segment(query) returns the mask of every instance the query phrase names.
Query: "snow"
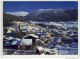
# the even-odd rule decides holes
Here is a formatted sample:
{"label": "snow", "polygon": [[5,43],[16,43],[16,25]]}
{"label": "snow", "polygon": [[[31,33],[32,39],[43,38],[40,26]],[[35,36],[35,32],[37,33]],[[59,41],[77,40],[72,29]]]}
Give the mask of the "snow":
{"label": "snow", "polygon": [[12,45],[15,45],[17,42],[18,41],[13,41]]}
{"label": "snow", "polygon": [[63,26],[61,24],[54,22],[50,22],[49,25],[59,26]]}
{"label": "snow", "polygon": [[38,36],[33,34],[30,34],[26,36],[31,36],[37,38],[38,38]]}
{"label": "snow", "polygon": [[19,16],[25,16],[29,14],[30,13],[22,11],[18,11],[16,12],[6,12],[6,14],[9,14]]}
{"label": "snow", "polygon": [[41,47],[37,47],[38,50],[43,50],[45,48]]}
{"label": "snow", "polygon": [[57,27],[67,28],[71,27],[69,28],[78,28],[78,24],[77,26],[78,22],[77,21],[65,22],[43,22],[33,21],[29,21],[32,23],[40,23],[48,25],[53,25]]}
{"label": "snow", "polygon": [[53,48],[57,48],[58,52],[59,50],[59,55],[74,55],[78,54],[78,49],[77,48],[79,47],[75,47],[78,45],[76,44],[72,44],[74,43],[70,44],[64,44],[53,47]]}
{"label": "snow", "polygon": [[19,41],[22,39],[16,38],[15,39]]}
{"label": "snow", "polygon": [[15,28],[11,27],[8,28],[12,30],[15,31]]}
{"label": "snow", "polygon": [[8,41],[9,40],[15,39],[12,37],[8,37]]}
{"label": "snow", "polygon": [[52,49],[44,48],[44,52],[47,52],[51,54],[51,55],[54,54],[58,53],[57,49],[56,48]]}
{"label": "snow", "polygon": [[27,26],[24,26],[20,29],[27,29],[28,27]]}

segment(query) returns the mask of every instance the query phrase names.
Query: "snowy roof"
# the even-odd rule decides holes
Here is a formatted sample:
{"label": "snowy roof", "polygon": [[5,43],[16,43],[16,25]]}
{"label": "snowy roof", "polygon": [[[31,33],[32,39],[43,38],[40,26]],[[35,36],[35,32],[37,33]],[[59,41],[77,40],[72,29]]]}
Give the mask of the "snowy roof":
{"label": "snowy roof", "polygon": [[25,37],[31,36],[37,38],[38,38],[38,36],[34,34],[30,34]]}
{"label": "snowy roof", "polygon": [[22,39],[16,38],[16,40],[20,41]]}
{"label": "snowy roof", "polygon": [[27,26],[24,26],[20,29],[27,29],[28,27]]}
{"label": "snowy roof", "polygon": [[54,37],[54,40],[59,40],[59,38],[58,37]]}
{"label": "snowy roof", "polygon": [[8,37],[8,40],[15,39],[12,37]]}
{"label": "snowy roof", "polygon": [[41,47],[37,47],[38,50],[43,50],[45,48]]}
{"label": "snowy roof", "polygon": [[52,53],[56,51],[58,49],[54,48],[55,49],[44,48],[44,51]]}
{"label": "snowy roof", "polygon": [[17,45],[21,42],[16,40],[14,41],[10,42],[12,41],[8,42],[7,42],[3,45],[5,46],[16,45]]}
{"label": "snowy roof", "polygon": [[17,39],[11,39],[8,41],[15,41]]}
{"label": "snowy roof", "polygon": [[43,38],[44,41],[47,41],[48,39]]}
{"label": "snowy roof", "polygon": [[57,41],[54,41],[44,46],[47,48],[52,47],[54,45],[52,44],[57,44]]}
{"label": "snowy roof", "polygon": [[28,28],[30,29],[34,29],[30,26]]}
{"label": "snowy roof", "polygon": [[14,31],[16,29],[12,27],[10,27],[8,28]]}

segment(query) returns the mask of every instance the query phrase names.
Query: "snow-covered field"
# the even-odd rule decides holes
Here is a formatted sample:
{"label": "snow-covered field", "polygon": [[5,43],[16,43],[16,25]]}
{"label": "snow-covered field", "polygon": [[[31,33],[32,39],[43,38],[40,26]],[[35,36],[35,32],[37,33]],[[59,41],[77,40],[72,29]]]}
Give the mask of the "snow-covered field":
{"label": "snow-covered field", "polygon": [[32,23],[40,23],[48,25],[53,25],[58,27],[59,26],[63,28],[69,28],[67,27],[74,28],[78,28],[78,22],[77,21],[73,21],[63,22],[43,22],[33,21],[29,21]]}
{"label": "snow-covered field", "polygon": [[77,55],[78,53],[78,44],[76,43],[73,43],[69,44],[64,45],[66,44],[64,44],[56,46],[53,48],[57,48],[58,52],[59,50],[59,55]]}

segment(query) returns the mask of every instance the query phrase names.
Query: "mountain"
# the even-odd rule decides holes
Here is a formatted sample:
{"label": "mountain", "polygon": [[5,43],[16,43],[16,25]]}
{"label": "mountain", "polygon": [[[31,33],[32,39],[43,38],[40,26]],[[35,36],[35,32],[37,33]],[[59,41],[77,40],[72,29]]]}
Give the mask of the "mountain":
{"label": "mountain", "polygon": [[6,12],[6,14],[9,14],[18,16],[23,17],[28,15],[30,13],[22,11],[18,11],[16,12]]}
{"label": "mountain", "polygon": [[78,19],[78,9],[40,9],[36,11],[32,13],[31,13],[24,17],[28,20],[35,21],[73,21]]}
{"label": "mountain", "polygon": [[11,22],[15,21],[19,21],[28,22],[28,21],[24,19],[14,15],[8,14],[3,14],[3,26],[9,26],[13,24]]}

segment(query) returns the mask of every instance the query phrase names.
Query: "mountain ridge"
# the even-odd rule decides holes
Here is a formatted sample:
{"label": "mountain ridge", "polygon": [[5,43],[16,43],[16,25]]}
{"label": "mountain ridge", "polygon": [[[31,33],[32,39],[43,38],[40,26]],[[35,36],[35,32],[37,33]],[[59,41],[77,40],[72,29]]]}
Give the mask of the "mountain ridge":
{"label": "mountain ridge", "polygon": [[73,21],[78,19],[78,9],[40,9],[36,11],[27,15],[26,17],[25,15],[25,19],[33,21]]}

